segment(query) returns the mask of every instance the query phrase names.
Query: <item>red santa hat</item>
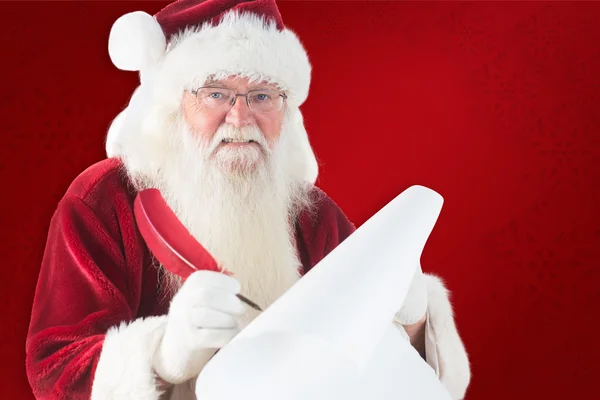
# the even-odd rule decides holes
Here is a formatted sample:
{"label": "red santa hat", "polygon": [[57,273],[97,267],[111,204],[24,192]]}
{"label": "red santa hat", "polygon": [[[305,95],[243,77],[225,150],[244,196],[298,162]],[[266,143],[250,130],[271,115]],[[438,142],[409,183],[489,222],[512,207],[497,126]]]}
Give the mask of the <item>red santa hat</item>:
{"label": "red santa hat", "polygon": [[128,107],[113,121],[107,136],[107,155],[112,156],[118,155],[120,138],[124,135],[129,135],[133,121],[138,121],[145,105],[151,103],[165,112],[171,112],[180,106],[181,95],[184,90],[196,88],[210,78],[217,79],[233,76],[240,76],[255,80],[265,80],[276,84],[288,94],[287,104],[293,117],[294,132],[298,134],[299,151],[304,154],[306,165],[306,179],[314,183],[318,173],[317,163],[306,133],[299,107],[307,99],[311,77],[311,67],[305,50],[295,33],[285,27],[275,0],[176,0],[152,16],[141,11],[125,14],[116,21],[111,29],[108,48],[111,60],[117,68],[129,71],[139,71],[141,82],[131,99]]}

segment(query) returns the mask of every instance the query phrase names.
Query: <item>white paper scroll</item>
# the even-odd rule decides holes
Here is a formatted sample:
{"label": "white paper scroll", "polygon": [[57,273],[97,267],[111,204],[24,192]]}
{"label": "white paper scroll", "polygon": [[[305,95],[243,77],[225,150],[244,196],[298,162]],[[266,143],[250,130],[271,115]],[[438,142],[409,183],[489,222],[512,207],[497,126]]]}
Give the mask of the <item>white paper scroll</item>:
{"label": "white paper scroll", "polygon": [[197,380],[196,393],[199,400],[237,400],[242,397],[246,400],[345,400],[450,399],[433,372],[391,322],[396,312],[400,309],[420,260],[421,253],[441,210],[443,199],[438,193],[421,186],[413,186],[402,193],[366,222],[249,325],[207,364]]}

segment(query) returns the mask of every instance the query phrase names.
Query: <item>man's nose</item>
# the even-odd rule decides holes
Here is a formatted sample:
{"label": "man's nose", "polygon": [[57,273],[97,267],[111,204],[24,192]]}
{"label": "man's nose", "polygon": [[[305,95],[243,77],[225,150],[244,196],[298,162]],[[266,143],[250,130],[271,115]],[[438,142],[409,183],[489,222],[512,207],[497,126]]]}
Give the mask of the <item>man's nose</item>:
{"label": "man's nose", "polygon": [[233,107],[228,111],[226,118],[226,122],[233,125],[238,128],[246,126],[255,124],[254,114],[249,108],[245,98],[241,96],[238,96]]}

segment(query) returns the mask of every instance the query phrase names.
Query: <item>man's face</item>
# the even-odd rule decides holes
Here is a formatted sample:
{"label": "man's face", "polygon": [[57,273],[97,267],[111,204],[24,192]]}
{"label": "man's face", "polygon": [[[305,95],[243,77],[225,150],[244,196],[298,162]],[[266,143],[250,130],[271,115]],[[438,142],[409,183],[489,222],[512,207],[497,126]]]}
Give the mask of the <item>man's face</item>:
{"label": "man's face", "polygon": [[[218,161],[228,169],[255,169],[275,147],[280,135],[285,108],[285,103],[276,87],[265,82],[251,83],[245,78],[230,78],[206,83],[195,93],[186,91],[183,96],[182,106],[184,119],[193,135],[199,139],[206,157]],[[229,106],[235,94],[246,94],[252,90],[250,98],[252,108],[249,107],[245,97],[236,97],[234,107]],[[267,103],[278,107],[265,111],[263,106]]]}
{"label": "man's face", "polygon": [[[255,91],[250,97],[256,101],[251,110],[244,97],[238,97],[233,107],[224,102],[221,95],[226,93],[225,100],[232,100],[230,89],[241,95],[257,89],[276,89],[266,84],[249,84],[248,80],[237,78],[204,84],[212,89],[196,93],[184,92],[181,111],[171,126],[167,126],[171,119],[167,118],[162,131],[164,140],[155,147],[166,146],[160,169],[148,168],[150,178],[147,187],[155,187],[159,189],[178,217],[199,242],[218,260],[220,265],[234,273],[244,286],[247,293],[262,304],[269,304],[296,281],[299,262],[293,242],[294,227],[290,216],[295,215],[300,206],[308,204],[308,192],[296,177],[293,143],[293,129],[286,125],[284,103],[278,92]],[[255,112],[268,110],[269,101],[265,93],[275,94],[280,106],[270,112]],[[274,290],[265,292],[262,277],[267,277]]]}

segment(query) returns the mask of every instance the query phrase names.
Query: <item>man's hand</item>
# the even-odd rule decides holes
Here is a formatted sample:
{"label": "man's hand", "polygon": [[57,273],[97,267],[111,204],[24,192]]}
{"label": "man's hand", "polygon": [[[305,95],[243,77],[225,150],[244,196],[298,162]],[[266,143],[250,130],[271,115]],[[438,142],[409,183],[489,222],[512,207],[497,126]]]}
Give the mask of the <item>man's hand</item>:
{"label": "man's hand", "polygon": [[161,379],[172,384],[182,383],[198,375],[206,364],[218,349],[226,345],[239,331],[239,327],[235,317],[243,315],[246,311],[246,306],[236,295],[240,290],[240,283],[233,278],[221,273],[210,271],[198,271],[190,275],[171,302],[165,334],[154,358],[154,367],[157,374]]}

